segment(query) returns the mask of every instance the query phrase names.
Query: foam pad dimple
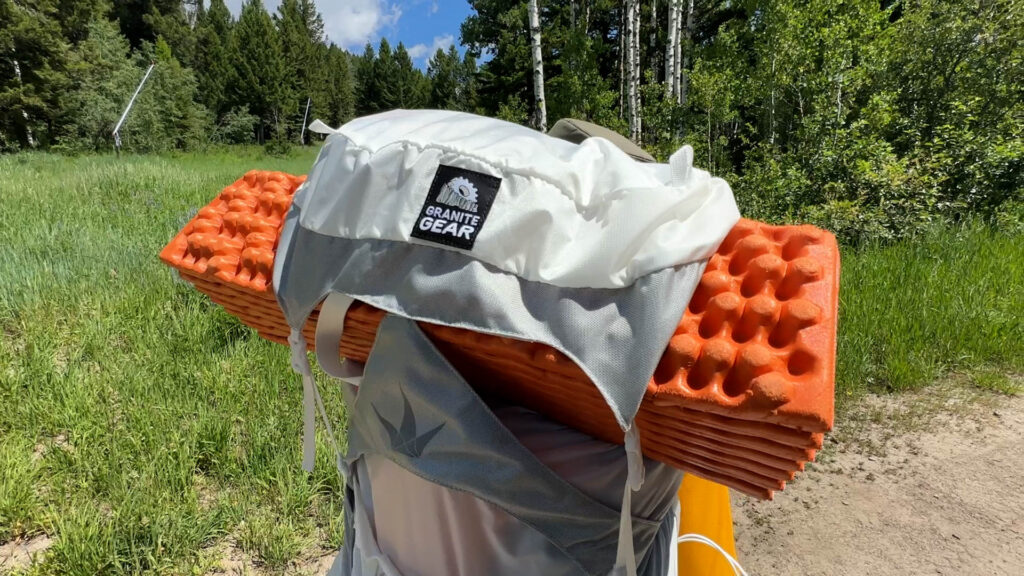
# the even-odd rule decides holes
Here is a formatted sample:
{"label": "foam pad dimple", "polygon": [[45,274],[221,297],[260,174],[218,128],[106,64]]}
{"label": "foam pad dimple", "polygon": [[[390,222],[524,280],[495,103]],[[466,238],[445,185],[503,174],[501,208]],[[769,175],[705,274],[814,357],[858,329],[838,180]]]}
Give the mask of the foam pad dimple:
{"label": "foam pad dimple", "polygon": [[[709,261],[702,278],[651,379],[637,418],[645,455],[758,497],[768,498],[815,456],[832,424],[839,258],[835,238],[810,226],[773,226],[741,219]],[[272,291],[273,265],[278,238],[293,195],[306,177],[254,170],[227,187],[162,250],[160,258],[212,299],[269,340],[286,344],[289,329]],[[478,391],[518,403],[604,440],[622,443],[623,434],[599,392],[575,363],[549,346],[423,323],[421,327]],[[347,313],[340,355],[359,361],[366,360],[384,312],[358,302]],[[303,331],[312,349],[318,309],[308,319]]]}
{"label": "foam pad dimple", "polygon": [[293,194],[305,180],[305,176],[295,176],[279,172],[251,171],[227,187],[209,204],[200,209],[197,214],[161,252],[160,258],[176,269],[215,279],[223,283],[249,289],[258,293],[271,290],[274,256],[283,221],[291,205]]}
{"label": "foam pad dimple", "polygon": [[809,226],[772,226],[742,219],[732,230],[709,262],[702,278],[648,388],[648,396],[661,405],[683,405],[734,417],[781,423],[817,432],[829,430],[832,426],[834,370],[839,261],[837,244],[831,234]]}

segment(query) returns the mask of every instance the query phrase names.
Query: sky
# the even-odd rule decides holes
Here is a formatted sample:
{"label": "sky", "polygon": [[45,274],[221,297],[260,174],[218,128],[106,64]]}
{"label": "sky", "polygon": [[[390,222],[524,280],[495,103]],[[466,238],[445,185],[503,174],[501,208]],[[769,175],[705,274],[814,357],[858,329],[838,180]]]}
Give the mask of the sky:
{"label": "sky", "polygon": [[[315,0],[324,21],[325,31],[329,40],[354,53],[362,53],[364,45],[369,41],[376,47],[381,37],[386,37],[393,47],[402,41],[416,65],[425,69],[427,60],[438,48],[447,49],[450,44],[458,45],[460,25],[471,11],[467,0]],[[226,4],[237,18],[242,0],[226,0]],[[274,13],[281,0],[262,0],[269,12]]]}

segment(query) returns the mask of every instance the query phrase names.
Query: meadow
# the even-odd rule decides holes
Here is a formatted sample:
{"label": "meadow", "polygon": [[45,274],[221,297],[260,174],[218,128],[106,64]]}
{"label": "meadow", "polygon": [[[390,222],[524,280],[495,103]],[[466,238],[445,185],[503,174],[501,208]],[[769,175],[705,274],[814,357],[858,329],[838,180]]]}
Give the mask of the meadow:
{"label": "meadow", "polygon": [[[45,536],[53,541],[35,564],[15,570],[31,574],[202,574],[211,571],[224,555],[243,554],[261,570],[280,573],[329,553],[342,542],[339,483],[326,437],[320,436],[316,471],[308,475],[300,469],[301,388],[290,371],[286,348],[264,341],[174,275],[156,258],[161,247],[219,190],[253,167],[306,173],[317,150],[304,148],[285,157],[266,156],[260,148],[177,155],[64,157],[46,154],[0,155],[0,544]],[[898,243],[871,245],[843,251],[837,397],[842,411],[868,393],[899,393],[957,374],[967,384],[1015,394],[1024,363],[1024,234],[1020,229],[999,231],[975,222],[937,229]],[[341,425],[345,413],[337,391],[323,387],[332,418]]]}

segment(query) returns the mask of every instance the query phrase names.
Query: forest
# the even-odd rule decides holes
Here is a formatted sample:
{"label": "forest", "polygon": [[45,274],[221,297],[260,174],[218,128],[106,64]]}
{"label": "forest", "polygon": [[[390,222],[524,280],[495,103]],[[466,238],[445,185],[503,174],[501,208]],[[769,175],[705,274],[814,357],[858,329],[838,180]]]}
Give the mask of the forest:
{"label": "forest", "polygon": [[697,164],[730,181],[745,215],[772,221],[808,221],[830,228],[849,244],[902,237],[932,225],[979,218],[1001,225],[1019,226],[1024,213],[1024,1],[1011,0],[469,0],[472,11],[461,27],[462,55],[455,47],[432,54],[424,71],[416,67],[402,42],[392,47],[386,37],[355,55],[329,42],[314,0],[283,0],[271,15],[260,0],[246,0],[237,19],[220,0],[0,0],[0,151],[47,150],[70,154],[112,150],[111,130],[150,62],[157,66],[120,134],[126,150],[141,153],[196,149],[225,144],[260,143],[273,152],[300,142],[304,117],[339,125],[353,117],[395,108],[442,108],[475,112],[545,129],[564,116],[589,120],[622,132],[662,159],[684,143],[694,147]]}

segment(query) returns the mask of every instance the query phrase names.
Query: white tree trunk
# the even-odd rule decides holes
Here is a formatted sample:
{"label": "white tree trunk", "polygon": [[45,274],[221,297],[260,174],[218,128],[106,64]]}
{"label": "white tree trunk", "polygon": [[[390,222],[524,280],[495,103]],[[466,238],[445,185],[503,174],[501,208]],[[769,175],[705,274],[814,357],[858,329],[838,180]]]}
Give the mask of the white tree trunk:
{"label": "white tree trunk", "polygon": [[675,24],[674,22],[676,41],[674,47],[674,68],[672,78],[672,93],[677,102],[679,97],[680,74],[682,54],[682,27],[683,17],[682,0],[678,0],[680,4],[677,7]]}
{"label": "white tree trunk", "polygon": [[[26,136],[27,141],[30,147],[35,148],[35,143],[31,129],[29,116],[26,110],[22,107],[22,115],[25,122]],[[19,61],[16,59],[12,59],[13,66],[15,75],[19,85],[19,87],[22,83],[22,76]]]}
{"label": "white tree trunk", "polygon": [[626,52],[626,67],[628,76],[627,91],[627,103],[629,122],[629,136],[635,142],[640,143],[641,133],[640,98],[639,90],[640,78],[639,51],[640,21],[639,0],[626,0],[626,32],[625,36]]}
{"label": "white tree trunk", "polygon": [[650,64],[654,81],[657,82],[657,54],[656,50],[657,38],[657,20],[658,0],[652,0],[650,14],[649,44],[651,60]]}
{"label": "white tree trunk", "polygon": [[534,117],[534,127],[542,132],[546,132],[547,127],[546,106],[544,94],[544,76],[541,46],[541,33],[538,4],[538,0],[529,0],[528,8],[533,70],[533,78],[535,102]]}
{"label": "white tree trunk", "polygon": [[620,24],[618,37],[619,43],[619,118],[622,119],[623,113],[626,107],[625,97],[626,85],[628,82],[625,71],[626,49],[626,34],[627,10],[624,8],[621,12]]}
{"label": "white tree trunk", "polygon": [[666,97],[674,97],[674,78],[676,66],[675,61],[676,46],[679,40],[678,33],[678,4],[679,0],[669,0],[668,7],[667,30],[667,40],[665,52],[665,91]]}
{"label": "white tree trunk", "polygon": [[688,71],[692,50],[692,40],[694,9],[694,0],[688,0],[685,25],[683,33],[683,42],[680,43],[680,48],[685,47],[685,53],[679,66],[677,95],[678,93],[678,104],[686,106],[688,95]]}

